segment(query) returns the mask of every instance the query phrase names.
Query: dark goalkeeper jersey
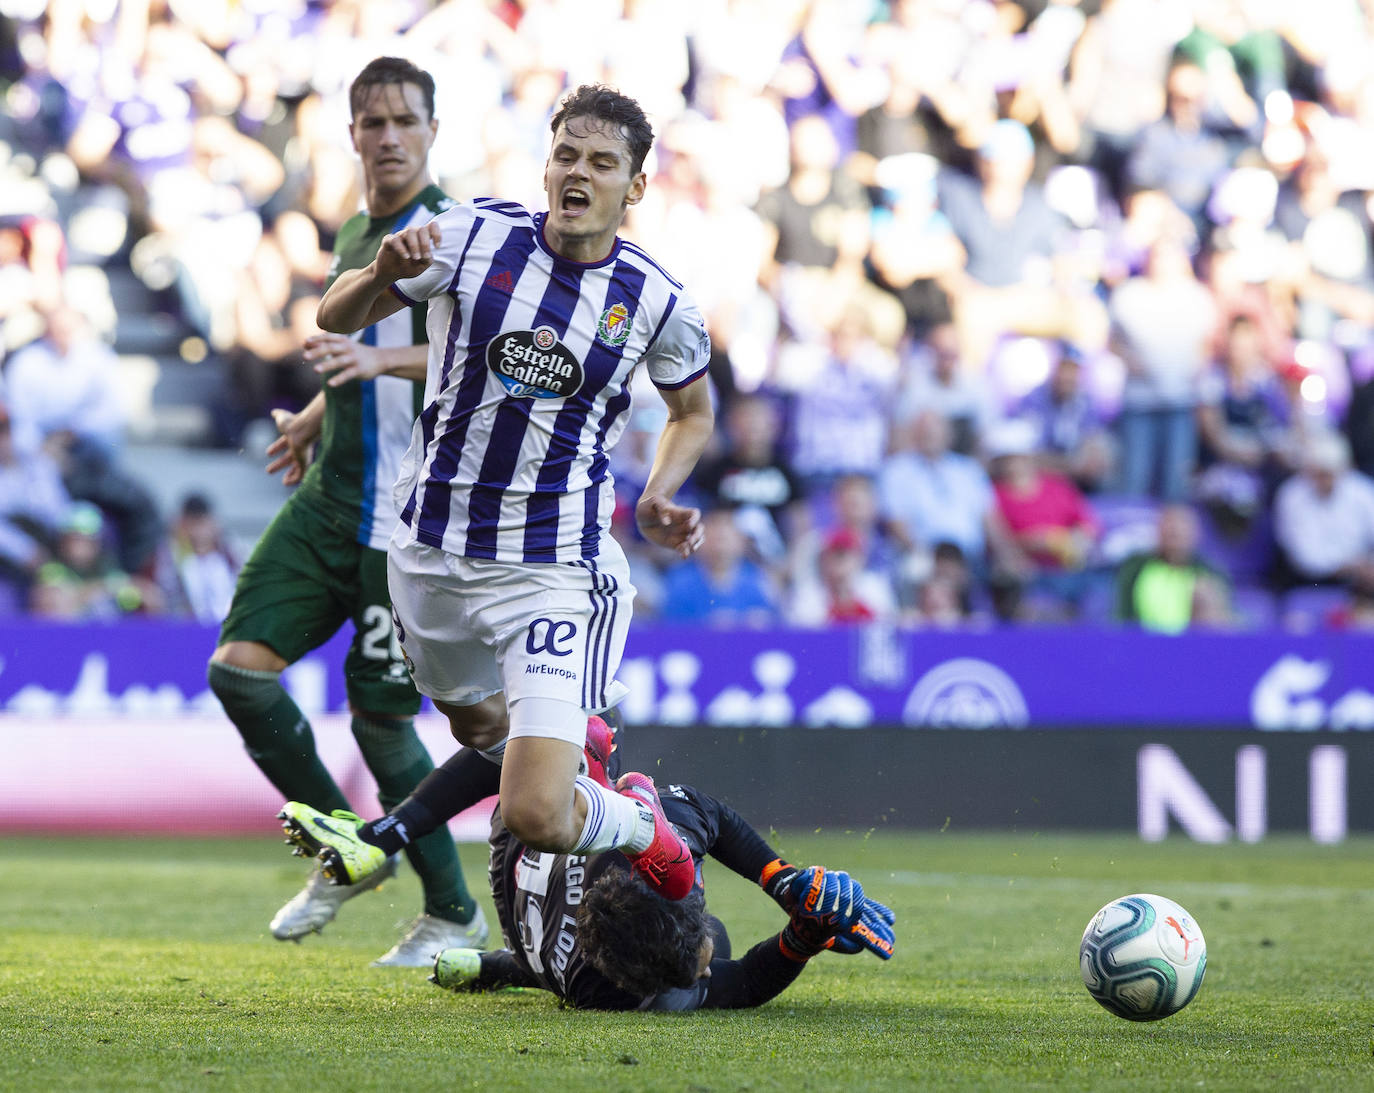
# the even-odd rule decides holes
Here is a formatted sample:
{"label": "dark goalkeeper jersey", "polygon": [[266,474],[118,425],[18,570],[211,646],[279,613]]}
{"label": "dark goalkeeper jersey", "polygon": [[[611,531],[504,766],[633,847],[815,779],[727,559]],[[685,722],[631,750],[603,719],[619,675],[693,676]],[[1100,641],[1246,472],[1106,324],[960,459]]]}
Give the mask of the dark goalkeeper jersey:
{"label": "dark goalkeeper jersey", "polygon": [[[729,959],[729,941],[720,929],[710,975],[690,988],[670,990],[647,998],[626,992],[608,980],[590,963],[575,935],[576,914],[584,891],[607,869],[630,869],[629,861],[615,850],[585,857],[527,850],[504,827],[498,810],[493,818],[490,865],[492,893],[507,950],[482,955],[483,986],[514,985],[544,988],[575,1007],[607,1010],[729,1008],[757,1006],[778,994],[796,978],[803,965],[781,955],[776,936],[759,943],[739,960]],[[701,858],[708,854],[755,884],[765,867],[779,856],[731,807],[689,786],[672,785],[659,788],[664,812],[689,845],[697,866],[697,881],[701,883]]]}

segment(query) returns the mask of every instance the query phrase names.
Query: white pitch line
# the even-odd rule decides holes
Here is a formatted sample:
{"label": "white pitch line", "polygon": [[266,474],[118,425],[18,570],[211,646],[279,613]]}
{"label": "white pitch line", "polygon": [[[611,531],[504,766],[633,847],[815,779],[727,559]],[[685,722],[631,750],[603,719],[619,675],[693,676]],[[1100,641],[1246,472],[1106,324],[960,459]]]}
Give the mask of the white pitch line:
{"label": "white pitch line", "polygon": [[[939,872],[896,871],[884,875],[887,880],[902,885],[916,887],[1000,889],[1050,889],[1079,890],[1102,889],[1109,881],[1075,877],[1037,877]],[[1374,900],[1374,889],[1295,885],[1290,883],[1270,885],[1237,882],[1190,881],[1168,881],[1172,890],[1192,889],[1210,895],[1243,898],[1287,896],[1315,896],[1328,898],[1351,897]],[[1121,887],[1121,882],[1114,882],[1115,887]]]}

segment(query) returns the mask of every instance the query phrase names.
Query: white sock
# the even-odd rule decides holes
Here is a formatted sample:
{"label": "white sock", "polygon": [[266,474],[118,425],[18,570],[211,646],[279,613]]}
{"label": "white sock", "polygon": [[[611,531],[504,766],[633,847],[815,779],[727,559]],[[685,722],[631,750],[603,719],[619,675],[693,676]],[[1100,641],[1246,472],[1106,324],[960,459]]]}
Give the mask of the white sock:
{"label": "white sock", "polygon": [[616,848],[637,854],[648,848],[654,838],[654,819],[652,811],[645,805],[632,797],[609,791],[588,777],[580,776],[575,779],[574,790],[583,796],[587,804],[587,816],[581,835],[570,853],[582,855]]}
{"label": "white sock", "polygon": [[508,742],[509,737],[504,737],[496,744],[487,749],[473,749],[481,756],[499,767],[503,765],[504,752]]}

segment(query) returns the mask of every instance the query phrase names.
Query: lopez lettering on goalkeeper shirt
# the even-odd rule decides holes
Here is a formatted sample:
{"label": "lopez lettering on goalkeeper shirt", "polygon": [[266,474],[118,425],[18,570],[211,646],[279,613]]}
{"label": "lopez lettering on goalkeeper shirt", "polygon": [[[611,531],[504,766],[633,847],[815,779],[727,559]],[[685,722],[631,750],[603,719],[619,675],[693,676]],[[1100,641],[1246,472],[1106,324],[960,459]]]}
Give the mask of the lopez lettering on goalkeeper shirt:
{"label": "lopez lettering on goalkeeper shirt", "polygon": [[543,237],[544,214],[532,215],[519,204],[484,199],[458,206],[434,218],[443,235],[427,271],[392,287],[407,304],[428,299],[429,367],[424,408],[416,422],[397,488],[397,505],[412,540],[464,556],[510,562],[571,562],[596,558],[615,505],[608,456],[629,421],[631,374],[640,363],[660,389],[682,388],[705,374],[711,345],[699,312],[682,287],[639,247],[618,238],[610,254],[598,263],[575,263],[554,253]]}

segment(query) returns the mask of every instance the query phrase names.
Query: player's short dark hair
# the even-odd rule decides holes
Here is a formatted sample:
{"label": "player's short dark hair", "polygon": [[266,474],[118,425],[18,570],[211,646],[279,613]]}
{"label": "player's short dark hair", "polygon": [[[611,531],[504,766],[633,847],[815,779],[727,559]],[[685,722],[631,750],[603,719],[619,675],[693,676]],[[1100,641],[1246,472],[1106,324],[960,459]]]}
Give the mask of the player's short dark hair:
{"label": "player's short dark hair", "polygon": [[428,115],[426,120],[433,120],[435,105],[435,81],[429,73],[407,60],[399,57],[382,56],[368,63],[355,78],[349,89],[350,112],[355,117],[364,104],[370,91],[378,86],[413,84],[420,89]]}
{"label": "player's short dark hair", "polygon": [[698,978],[701,949],[710,927],[701,890],[696,888],[682,900],[670,901],[653,892],[638,875],[626,869],[609,869],[587,890],[577,911],[576,936],[591,964],[620,988],[644,998],[671,988],[691,987]]}
{"label": "player's short dark hair", "polygon": [[587,84],[579,87],[564,98],[552,119],[551,130],[556,134],[560,126],[574,118],[588,117],[617,126],[628,145],[631,162],[630,175],[638,174],[654,140],[653,130],[643,110],[637,101],[607,86]]}

